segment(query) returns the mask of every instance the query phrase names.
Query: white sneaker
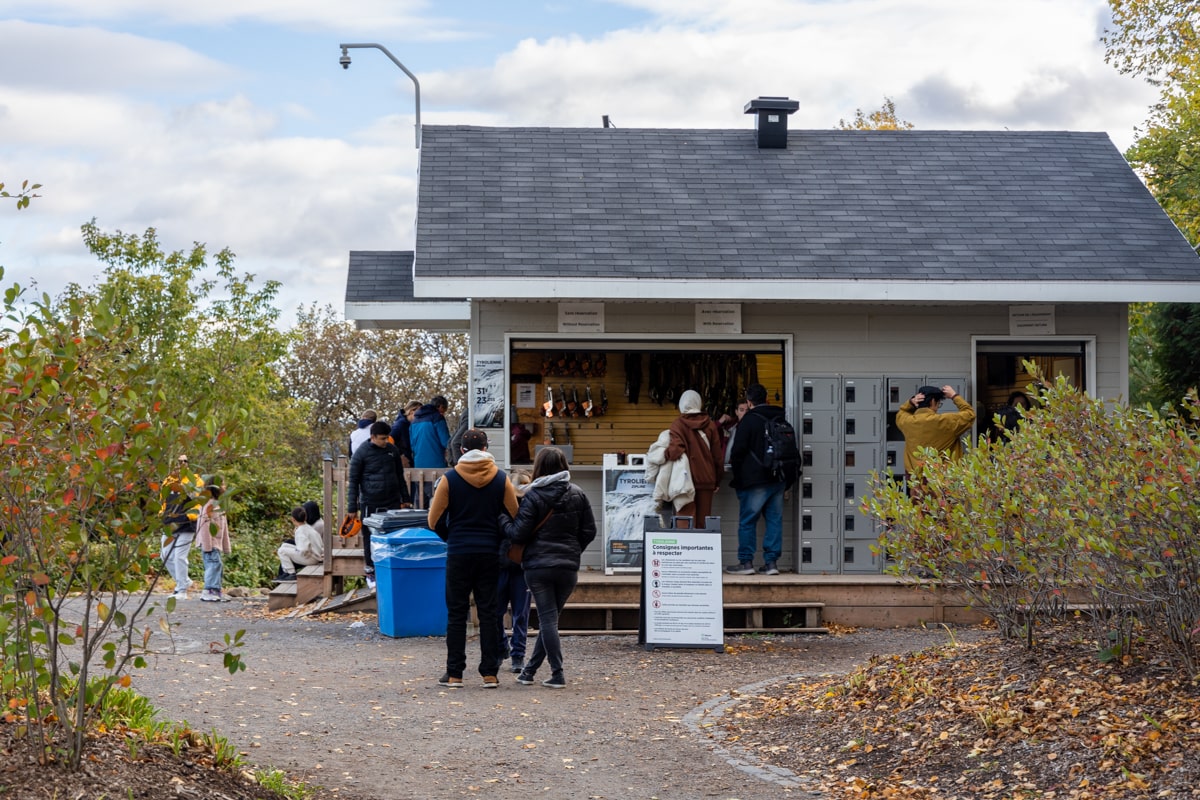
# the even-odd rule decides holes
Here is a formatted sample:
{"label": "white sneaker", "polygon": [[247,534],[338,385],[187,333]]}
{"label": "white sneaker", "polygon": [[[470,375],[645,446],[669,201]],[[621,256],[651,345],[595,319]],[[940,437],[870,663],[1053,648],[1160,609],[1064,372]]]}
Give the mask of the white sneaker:
{"label": "white sneaker", "polygon": [[376,587],[376,581],[374,577],[370,576],[366,576],[366,584],[368,589],[374,590]]}
{"label": "white sneaker", "polygon": [[178,601],[183,600],[188,600],[188,595],[186,591],[174,591],[170,596],[174,598]]}

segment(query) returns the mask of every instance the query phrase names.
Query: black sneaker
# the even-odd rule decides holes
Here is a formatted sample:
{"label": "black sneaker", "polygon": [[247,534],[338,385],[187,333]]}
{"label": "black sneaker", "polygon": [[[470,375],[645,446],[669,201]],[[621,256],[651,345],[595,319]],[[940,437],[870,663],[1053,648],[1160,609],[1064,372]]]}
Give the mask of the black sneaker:
{"label": "black sneaker", "polygon": [[752,562],[748,561],[740,562],[737,565],[726,567],[724,571],[728,574],[745,575],[751,575],[755,574],[755,569]]}
{"label": "black sneaker", "polygon": [[543,681],[542,684],[545,687],[555,689],[562,689],[566,687],[564,676],[560,673],[555,673],[549,678]]}
{"label": "black sneaker", "polygon": [[523,685],[530,685],[534,684],[535,674],[524,669],[516,679],[516,683]]}
{"label": "black sneaker", "polygon": [[449,675],[449,673],[445,673],[438,681],[439,685],[450,688],[461,688],[463,685],[463,681],[462,677],[454,677]]}
{"label": "black sneaker", "polygon": [[758,570],[759,574],[768,575],[779,575],[780,572],[775,561],[768,561]]}
{"label": "black sneaker", "polygon": [[510,671],[515,674],[520,673],[524,670],[525,663],[524,659],[518,657],[514,657],[511,662]]}

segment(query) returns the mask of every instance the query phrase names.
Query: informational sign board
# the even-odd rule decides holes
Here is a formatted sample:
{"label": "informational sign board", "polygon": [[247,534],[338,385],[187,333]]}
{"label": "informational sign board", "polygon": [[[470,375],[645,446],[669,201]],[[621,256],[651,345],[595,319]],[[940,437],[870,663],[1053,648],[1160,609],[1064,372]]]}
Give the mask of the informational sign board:
{"label": "informational sign board", "polygon": [[712,303],[702,303],[695,306],[695,332],[701,334],[742,334],[742,304],[730,303],[726,304]]}
{"label": "informational sign board", "polygon": [[604,565],[607,574],[622,571],[637,572],[642,566],[643,534],[643,517],[656,511],[652,485],[645,480],[645,455],[629,455],[625,464],[619,464],[617,454],[604,454],[603,459],[604,550]]}
{"label": "informational sign board", "polygon": [[474,354],[472,358],[472,381],[473,387],[472,426],[479,428],[504,428],[505,416],[504,368],[502,355],[490,355]]}
{"label": "informational sign board", "polygon": [[1015,305],[1009,307],[1009,321],[1010,335],[1017,336],[1042,335],[1054,335],[1056,331],[1056,321],[1055,306],[1051,304],[1037,304],[1033,305]]}
{"label": "informational sign board", "polygon": [[642,590],[642,618],[640,642],[647,650],[660,647],[701,648],[724,652],[724,631],[720,520],[715,517],[708,518],[709,527],[704,529],[664,528],[656,515],[645,518]]}
{"label": "informational sign board", "polygon": [[605,326],[605,307],[601,301],[591,303],[558,303],[558,333],[603,333]]}

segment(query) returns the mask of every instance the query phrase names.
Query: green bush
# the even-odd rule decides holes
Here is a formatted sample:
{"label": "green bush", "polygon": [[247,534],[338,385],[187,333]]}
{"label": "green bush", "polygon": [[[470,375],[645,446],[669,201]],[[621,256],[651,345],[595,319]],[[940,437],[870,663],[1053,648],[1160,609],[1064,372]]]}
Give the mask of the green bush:
{"label": "green bush", "polygon": [[894,560],[894,572],[928,575],[964,589],[973,606],[995,618],[1003,636],[1024,635],[1027,645],[1034,645],[1034,624],[1041,615],[1065,612],[1071,600],[1088,604],[1104,656],[1129,654],[1136,632],[1190,674],[1197,670],[1200,635],[1200,541],[1195,534],[1200,517],[1200,444],[1188,413],[1198,407],[1194,392],[1184,403],[1185,414],[1160,415],[1150,410],[1107,405],[1076,390],[1060,379],[1008,440],[996,444],[981,440],[960,462],[932,459],[912,499],[886,475],[874,477],[874,496],[863,508],[885,524],[881,544]]}

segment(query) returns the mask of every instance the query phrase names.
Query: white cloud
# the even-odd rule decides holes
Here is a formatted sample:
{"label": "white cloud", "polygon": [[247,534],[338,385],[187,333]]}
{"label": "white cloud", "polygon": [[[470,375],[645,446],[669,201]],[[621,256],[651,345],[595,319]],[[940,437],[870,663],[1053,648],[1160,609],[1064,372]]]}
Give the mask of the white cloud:
{"label": "white cloud", "polygon": [[427,94],[443,106],[487,110],[501,124],[597,125],[605,112],[623,127],[735,127],[745,102],[760,95],[786,95],[801,102],[795,127],[832,127],[858,109],[873,110],[892,96],[901,115],[921,128],[1063,128],[1112,129],[1116,120],[1139,119],[1155,96],[1152,89],[1106,66],[1098,39],[1103,5],[1093,0],[974,2],[871,0],[832,3],[766,2],[733,5],[719,0],[649,0],[637,4],[663,15],[661,25],[614,32],[598,38],[562,37],[540,41],[524,40],[486,69],[438,72],[421,78]]}
{"label": "white cloud", "polygon": [[[565,35],[513,42],[487,67],[467,68],[461,44],[406,52],[403,42],[454,41],[504,24],[518,28],[534,3],[496,4],[496,18],[446,19],[456,5],[394,0],[217,0],[199,5],[148,0],[0,0],[0,15],[17,17],[22,8],[44,22],[0,21],[0,181],[38,180],[44,196],[23,212],[1,211],[0,262],[9,266],[6,282],[36,276],[46,289],[89,279],[98,268],[81,244],[77,227],[94,215],[103,229],[138,233],[153,225],[167,248],[184,249],[196,240],[235,251],[240,268],[284,283],[280,307],[316,300],[341,305],[349,249],[410,249],[417,187],[410,84],[388,64],[339,81],[334,35],[307,83],[313,31],[370,31],[372,41],[402,40],[391,50],[419,74],[426,124],[599,126],[605,113],[620,127],[753,128],[741,108],[758,95],[786,95],[801,102],[793,128],[827,128],[892,96],[901,115],[922,129],[981,128],[1108,130],[1123,148],[1155,99],[1154,90],[1105,65],[1099,37],[1106,16],[1106,0],[628,0],[624,4],[651,14],[649,22],[595,36]],[[256,43],[254,49],[225,40],[223,27]],[[136,23],[142,36],[117,31]],[[360,103],[358,92],[378,91]]]}
{"label": "white cloud", "polygon": [[69,24],[84,22],[110,24],[134,20],[162,25],[224,26],[241,22],[252,22],[298,30],[338,32],[370,31],[374,34],[402,34],[414,38],[450,40],[465,38],[467,26],[449,17],[438,16],[447,10],[428,0],[343,0],[334,4],[323,0],[208,0],[204,2],[164,2],[160,0],[4,0],[0,5],[0,13],[10,15],[31,14]]}
{"label": "white cloud", "polygon": [[5,87],[68,88],[75,92],[95,91],[114,92],[134,87],[142,89],[174,89],[206,83],[228,82],[237,75],[236,70],[176,43],[89,27],[67,27],[3,19],[0,23],[0,74]]}

